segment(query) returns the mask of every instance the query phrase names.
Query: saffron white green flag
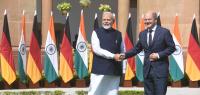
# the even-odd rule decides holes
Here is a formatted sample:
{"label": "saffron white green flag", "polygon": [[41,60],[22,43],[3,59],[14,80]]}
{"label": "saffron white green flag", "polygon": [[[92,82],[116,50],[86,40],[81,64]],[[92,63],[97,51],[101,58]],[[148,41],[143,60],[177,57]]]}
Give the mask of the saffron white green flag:
{"label": "saffron white green flag", "polygon": [[[144,57],[144,51],[141,51],[140,53],[136,55],[136,76],[139,81],[143,82],[144,78],[143,77],[143,71]],[[144,17],[143,14],[140,22],[140,32],[143,32],[145,28],[144,23]]]}
{"label": "saffron white green flag", "polygon": [[45,77],[49,83],[53,82],[54,81],[58,78],[58,61],[57,54],[56,41],[54,27],[54,22],[53,17],[51,12],[51,15],[49,25],[49,29],[47,34],[47,38],[45,48],[44,67]]}
{"label": "saffron white green flag", "polygon": [[22,21],[21,26],[22,24],[21,28],[22,26],[21,31],[21,36],[19,45],[18,50],[18,70],[20,81],[24,83],[26,82],[26,71],[25,73],[26,69],[26,58],[27,54],[26,56],[26,51],[25,36],[25,21],[24,10],[23,12]]}
{"label": "saffron white green flag", "polygon": [[79,78],[81,79],[87,76],[88,74],[88,51],[86,37],[84,25],[84,24],[83,9],[81,12],[80,23],[78,37],[76,45],[75,56],[75,66],[76,72]]}
{"label": "saffron white green flag", "polygon": [[175,24],[173,34],[173,39],[175,43],[176,49],[176,50],[171,56],[170,54],[169,61],[169,69],[172,80],[175,81],[181,80],[184,76],[184,68],[183,59],[182,48],[180,42],[181,44],[180,32],[179,34],[178,20],[178,16],[176,16],[175,20]]}

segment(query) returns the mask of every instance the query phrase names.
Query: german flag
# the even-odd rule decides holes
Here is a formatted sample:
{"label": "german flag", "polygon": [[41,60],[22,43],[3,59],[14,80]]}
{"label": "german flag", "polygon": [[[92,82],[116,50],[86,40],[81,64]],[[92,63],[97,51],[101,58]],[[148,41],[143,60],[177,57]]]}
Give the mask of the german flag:
{"label": "german flag", "polygon": [[16,80],[15,66],[13,57],[11,43],[9,29],[7,15],[6,11],[5,9],[4,18],[3,29],[1,43],[1,47],[2,45],[1,50],[1,71],[3,79],[10,85],[11,84]]}
{"label": "german flag", "polygon": [[69,21],[69,17],[67,14],[66,23],[65,21],[65,26],[64,30],[63,37],[60,49],[60,63],[59,67],[60,65],[59,69],[60,67],[59,72],[61,77],[65,83],[66,83],[72,79],[73,77],[73,55],[72,50],[71,39],[70,32]]}
{"label": "german flag", "polygon": [[191,81],[196,81],[200,80],[200,59],[199,61],[200,57],[200,45],[198,41],[198,36],[196,22],[195,16],[194,16],[192,24],[191,35],[190,33],[189,41],[188,50],[186,62],[186,72],[188,76]]}
{"label": "german flag", "polygon": [[93,30],[97,30],[95,29],[99,28],[98,17],[96,12],[95,17],[94,23]]}
{"label": "german flag", "polygon": [[[89,73],[91,73],[93,60],[93,51],[91,46],[89,53],[89,66],[88,68],[89,70],[88,69]],[[98,18],[97,13],[95,13],[95,18],[94,22],[93,31],[95,31],[98,27],[99,29]]]}
{"label": "german flag", "polygon": [[[132,49],[133,47],[133,38],[132,29],[131,18],[131,14],[129,14],[128,24],[127,27],[125,37],[124,39],[125,43],[125,50],[128,51]],[[129,58],[127,59],[127,63],[125,75],[125,80],[131,80],[134,76],[135,78],[135,61],[134,57]]]}
{"label": "german flag", "polygon": [[160,13],[159,11],[157,18],[157,25],[161,26],[161,21],[160,17]]}
{"label": "german flag", "polygon": [[27,74],[32,81],[34,83],[38,82],[42,77],[42,71],[41,56],[41,46],[42,42],[40,41],[42,41],[41,37],[41,33],[38,29],[37,15],[35,10],[35,12],[33,26],[33,28],[31,36],[30,49],[28,57],[27,68]]}

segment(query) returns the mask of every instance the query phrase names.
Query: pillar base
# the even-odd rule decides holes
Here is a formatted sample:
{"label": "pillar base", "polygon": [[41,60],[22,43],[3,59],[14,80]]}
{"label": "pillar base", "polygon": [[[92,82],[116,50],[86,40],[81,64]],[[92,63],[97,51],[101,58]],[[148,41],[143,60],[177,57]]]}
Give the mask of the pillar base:
{"label": "pillar base", "polygon": [[71,85],[70,81],[66,83],[65,83],[62,81],[60,85],[60,87],[65,87],[63,88],[67,87],[67,88],[71,87]]}
{"label": "pillar base", "polygon": [[47,88],[55,88],[56,86],[55,82],[53,82],[49,83],[46,79],[44,82],[44,87]]}
{"label": "pillar base", "polygon": [[136,86],[139,87],[144,87],[144,86],[143,82],[140,82],[138,81]]}
{"label": "pillar base", "polygon": [[182,87],[182,82],[180,81],[175,81],[177,82],[172,82],[171,85],[171,87]]}
{"label": "pillar base", "polygon": [[86,87],[86,80],[82,79],[76,79],[75,86],[78,87]]}
{"label": "pillar base", "polygon": [[28,88],[28,83],[23,83],[19,81],[18,84],[18,88],[20,89],[24,89]]}
{"label": "pillar base", "polygon": [[133,80],[124,80],[123,83],[123,87],[132,87],[133,86],[132,81]]}
{"label": "pillar base", "polygon": [[198,81],[189,81],[189,87],[193,88],[197,88],[198,86]]}
{"label": "pillar base", "polygon": [[40,81],[34,84],[33,83],[32,81],[27,82],[29,83],[28,86],[29,84],[29,88],[39,88],[40,86]]}

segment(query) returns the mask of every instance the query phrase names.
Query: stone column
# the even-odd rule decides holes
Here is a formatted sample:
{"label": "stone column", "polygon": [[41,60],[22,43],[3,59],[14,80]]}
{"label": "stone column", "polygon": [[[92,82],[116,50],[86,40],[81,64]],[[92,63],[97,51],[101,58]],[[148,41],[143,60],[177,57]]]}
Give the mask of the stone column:
{"label": "stone column", "polygon": [[46,37],[47,37],[47,33],[49,25],[50,15],[51,17],[52,5],[52,0],[42,0],[42,47],[46,46],[45,45]]}
{"label": "stone column", "polygon": [[118,28],[121,33],[122,31],[123,38],[125,33],[126,32],[126,28],[127,24],[129,11],[130,7],[130,0],[118,0]]}

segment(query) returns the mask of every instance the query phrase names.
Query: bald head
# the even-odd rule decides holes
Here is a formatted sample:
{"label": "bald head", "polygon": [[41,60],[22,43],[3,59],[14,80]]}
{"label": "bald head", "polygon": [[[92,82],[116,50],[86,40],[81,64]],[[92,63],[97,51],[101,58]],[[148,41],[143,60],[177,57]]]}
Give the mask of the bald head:
{"label": "bald head", "polygon": [[102,27],[106,29],[107,29],[111,28],[114,21],[114,18],[112,13],[110,12],[103,12],[102,19]]}
{"label": "bald head", "polygon": [[157,13],[154,11],[149,11],[144,15],[147,16],[151,16],[155,19],[157,19]]}
{"label": "bald head", "polygon": [[144,19],[145,27],[148,28],[152,28],[156,25],[157,21],[157,13],[153,11],[149,11],[144,15]]}

